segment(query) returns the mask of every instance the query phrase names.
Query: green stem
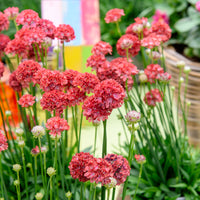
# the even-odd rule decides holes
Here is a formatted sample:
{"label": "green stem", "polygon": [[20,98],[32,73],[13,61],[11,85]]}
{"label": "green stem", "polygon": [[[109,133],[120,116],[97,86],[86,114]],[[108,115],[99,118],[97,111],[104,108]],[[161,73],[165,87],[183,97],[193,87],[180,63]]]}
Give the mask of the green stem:
{"label": "green stem", "polygon": [[113,188],[112,195],[112,200],[115,200],[115,192],[116,188]]}
{"label": "green stem", "polygon": [[83,200],[83,185],[84,183],[82,181],[81,185],[80,198],[80,200]]}
{"label": "green stem", "polygon": [[139,186],[139,183],[141,178],[142,172],[143,164],[140,164],[139,178],[137,184],[134,196],[133,200],[136,198],[137,191]]}
{"label": "green stem", "polygon": [[110,189],[107,189],[107,200],[109,200],[110,196]]}
{"label": "green stem", "polygon": [[97,135],[97,131],[98,127],[96,125],[95,128],[95,133],[94,146],[94,157],[95,155],[96,149],[96,145]]}
{"label": "green stem", "polygon": [[62,45],[62,49],[63,63],[63,70],[65,71],[66,70],[65,57],[65,53],[64,49],[65,51],[64,43],[64,41]]}
{"label": "green stem", "polygon": [[128,50],[130,49],[126,48],[126,54],[127,62],[129,62],[129,51]]}
{"label": "green stem", "polygon": [[46,153],[43,154],[44,162],[44,174],[45,186],[47,186],[47,182],[46,169]]}
{"label": "green stem", "polygon": [[57,49],[58,47],[57,52],[57,70],[59,70],[59,39],[58,42]]}
{"label": "green stem", "polygon": [[14,21],[14,24],[17,32],[19,29],[17,25],[15,18],[13,21]]}
{"label": "green stem", "polygon": [[[55,143],[55,153],[54,166],[56,171],[58,172],[58,165],[57,158],[58,144],[57,136],[56,134]],[[58,173],[56,173],[56,193],[57,191],[56,200],[57,198],[59,193],[58,192]]]}
{"label": "green stem", "polygon": [[81,134],[82,125],[83,115],[83,111],[82,109],[80,122],[79,131],[79,135],[78,148],[78,154],[80,152],[80,148]]}
{"label": "green stem", "polygon": [[116,24],[117,30],[121,38],[122,35],[121,32],[119,25],[119,22],[117,20]]}
{"label": "green stem", "polygon": [[20,182],[19,171],[17,173],[17,180],[19,181],[19,185],[17,185],[18,189],[17,191],[18,195],[17,193],[18,199],[19,200],[21,200],[20,185]]}
{"label": "green stem", "polygon": [[50,200],[53,200],[52,196],[53,197],[52,193],[53,189],[52,184],[52,177],[50,177]]}
{"label": "green stem", "polygon": [[37,192],[37,156],[34,156],[34,177],[35,191],[35,195]]}

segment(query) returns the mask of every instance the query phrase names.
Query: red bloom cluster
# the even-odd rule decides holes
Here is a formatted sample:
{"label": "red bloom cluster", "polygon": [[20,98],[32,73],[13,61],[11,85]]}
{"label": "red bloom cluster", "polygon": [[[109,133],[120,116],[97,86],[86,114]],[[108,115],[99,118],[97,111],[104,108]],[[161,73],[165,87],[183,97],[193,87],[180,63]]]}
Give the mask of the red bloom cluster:
{"label": "red bloom cluster", "polygon": [[112,9],[107,12],[105,18],[104,18],[106,23],[110,23],[119,21],[121,18],[121,17],[125,15],[124,12],[124,10],[122,9],[114,8],[116,9]]}
{"label": "red bloom cluster", "polygon": [[56,115],[60,115],[64,112],[63,111],[67,104],[66,95],[64,92],[53,90],[54,91],[45,92],[43,95],[41,100],[40,101],[41,106],[43,110],[47,110],[51,112],[53,112],[55,109]]}
{"label": "red bloom cluster", "polygon": [[69,42],[74,39],[75,39],[75,35],[74,30],[70,25],[62,24],[60,24],[55,30],[55,37],[61,40],[61,43],[68,42]]}
{"label": "red bloom cluster", "polygon": [[20,106],[21,105],[23,107],[28,107],[32,106],[35,102],[35,97],[29,94],[26,94],[24,95],[20,98],[18,102]]}
{"label": "red bloom cluster", "polygon": [[100,82],[97,76],[93,74],[89,73],[85,72],[87,73],[79,73],[74,79],[73,84],[74,86],[78,86],[83,91],[88,93],[92,92],[95,86]]}
{"label": "red bloom cluster", "polygon": [[153,89],[151,90],[145,94],[144,101],[147,105],[152,107],[156,106],[156,102],[161,102],[163,99],[163,93],[157,89]]}
{"label": "red bloom cluster", "polygon": [[157,75],[157,79],[162,82],[167,82],[171,79],[171,75],[167,72],[160,74]]}
{"label": "red bloom cluster", "polygon": [[97,69],[103,65],[106,60],[105,56],[102,54],[94,54],[90,56],[87,60],[86,66],[89,67],[90,67],[94,70],[99,70]]}
{"label": "red bloom cluster", "polygon": [[136,155],[134,156],[136,160],[139,164],[144,164],[146,161],[146,159],[144,155]]}
{"label": "red bloom cluster", "polygon": [[4,10],[4,14],[7,16],[8,20],[14,20],[17,16],[19,13],[19,8],[17,7],[8,7],[8,8]]}
{"label": "red bloom cluster", "polygon": [[66,90],[72,87],[73,87],[73,81],[75,77],[79,74],[79,72],[71,69],[67,69],[67,70],[63,72],[63,74],[67,80],[67,84],[66,84],[63,86],[67,89]]}
{"label": "red bloom cluster", "polygon": [[154,33],[150,34],[150,35],[146,37],[141,40],[141,46],[143,46],[147,48],[151,49],[160,45],[161,41],[159,37]]}
{"label": "red bloom cluster", "polygon": [[0,13],[0,32],[4,30],[7,30],[9,26],[9,22],[6,16],[6,15],[1,12]]}
{"label": "red bloom cluster", "polygon": [[32,80],[34,84],[40,84],[40,81],[43,75],[43,73],[44,75],[47,69],[41,67],[41,68],[34,73]]}
{"label": "red bloom cluster", "polygon": [[31,150],[32,157],[33,156],[37,156],[38,155],[40,151],[38,146],[37,146]]}
{"label": "red bloom cluster", "polygon": [[129,58],[131,56],[136,56],[140,50],[140,40],[135,36],[130,34],[127,34],[123,35],[117,42],[117,46],[116,44],[118,54],[122,56],[126,56],[126,50],[128,50],[128,54]]}
{"label": "red bloom cluster", "polygon": [[158,64],[151,64],[147,66],[147,67],[144,71],[144,72],[147,76],[148,80],[151,84],[155,82],[155,80],[156,78],[157,80],[159,75],[164,73],[164,71],[162,67]]}
{"label": "red bloom cluster", "polygon": [[21,63],[20,64],[17,69],[16,72],[16,76],[17,80],[21,83],[23,87],[28,87],[29,83],[33,82],[32,81],[32,79],[34,75],[41,67],[39,63],[32,60],[26,60]]}
{"label": "red bloom cluster", "polygon": [[0,154],[2,150],[3,151],[7,149],[8,147],[7,139],[4,134],[0,131]]}
{"label": "red bloom cluster", "polygon": [[39,19],[38,13],[30,9],[25,9],[27,10],[24,10],[20,13],[18,15],[16,19],[16,23],[19,25],[30,26],[36,26],[36,24]]}
{"label": "red bloom cluster", "polygon": [[93,54],[101,54],[105,55],[109,53],[110,54],[112,54],[112,47],[109,43],[102,41],[101,41],[97,43],[93,46],[92,51]]}
{"label": "red bloom cluster", "polygon": [[0,60],[0,80],[1,78],[2,76],[3,78],[4,69],[4,65]]}
{"label": "red bloom cluster", "polygon": [[68,124],[67,120],[64,119],[59,117],[53,117],[49,119],[48,119],[46,124],[46,128],[51,131],[50,132],[49,134],[55,136],[57,135],[61,135],[61,132],[65,130],[69,130],[70,126]]}
{"label": "red bloom cluster", "polygon": [[22,90],[22,86],[21,83],[17,80],[16,75],[16,71],[14,71],[14,73],[13,71],[11,75],[10,73],[9,79],[9,83],[10,87],[14,89],[14,91],[19,92],[23,91]]}
{"label": "red bloom cluster", "polygon": [[3,52],[7,45],[7,44],[10,40],[10,39],[7,35],[1,34],[0,35],[0,55],[2,50],[2,52]]}
{"label": "red bloom cluster", "polygon": [[123,156],[115,154],[109,154],[105,156],[104,159],[109,162],[112,166],[114,172],[113,179],[114,177],[117,181],[117,185],[119,185],[125,182],[126,178],[130,175],[130,171],[131,169],[127,160]]}

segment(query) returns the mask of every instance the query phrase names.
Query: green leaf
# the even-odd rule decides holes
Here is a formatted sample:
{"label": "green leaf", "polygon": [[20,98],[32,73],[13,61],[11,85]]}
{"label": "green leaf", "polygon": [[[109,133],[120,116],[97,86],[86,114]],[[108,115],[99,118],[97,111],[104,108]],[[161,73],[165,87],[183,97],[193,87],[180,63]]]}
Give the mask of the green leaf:
{"label": "green leaf", "polygon": [[187,0],[188,2],[192,4],[197,4],[195,3],[199,0]]}
{"label": "green leaf", "polygon": [[187,7],[187,2],[186,1],[182,1],[180,5],[176,7],[176,12],[180,12],[186,9]]}
{"label": "green leaf", "polygon": [[175,8],[169,6],[169,4],[165,3],[160,4],[162,3],[158,4],[157,5],[156,3],[155,8],[164,12],[167,12],[165,13],[169,16],[175,12]]}
{"label": "green leaf", "polygon": [[190,176],[189,175],[184,169],[180,168],[181,172],[187,181],[191,180],[190,179]]}
{"label": "green leaf", "polygon": [[177,188],[187,188],[187,184],[183,183],[177,183],[179,184],[171,185],[168,187]]}

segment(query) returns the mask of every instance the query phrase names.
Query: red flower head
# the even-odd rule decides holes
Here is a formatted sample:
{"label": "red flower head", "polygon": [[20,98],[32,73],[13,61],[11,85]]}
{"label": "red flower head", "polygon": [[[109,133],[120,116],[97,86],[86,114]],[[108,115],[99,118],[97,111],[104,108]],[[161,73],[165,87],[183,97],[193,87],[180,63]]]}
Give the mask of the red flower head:
{"label": "red flower head", "polygon": [[67,84],[65,85],[64,86],[66,90],[67,90],[72,87],[73,87],[73,81],[74,79],[80,72],[70,69],[67,69],[67,70],[63,72],[63,74],[67,80]]}
{"label": "red flower head", "polygon": [[44,73],[45,74],[47,70],[47,69],[41,67],[39,70],[34,73],[32,80],[34,84],[40,84],[40,81]]}
{"label": "red flower head", "polygon": [[92,51],[93,54],[101,54],[105,55],[109,53],[110,54],[112,55],[112,47],[109,43],[102,41],[101,41],[97,43],[93,46]]}
{"label": "red flower head", "polygon": [[124,12],[124,10],[122,9],[114,8],[116,9],[112,9],[107,12],[105,18],[104,18],[107,24],[108,23],[116,22],[120,21],[121,17],[125,15]]}
{"label": "red flower head", "polygon": [[91,182],[100,183],[98,182],[102,183],[102,185],[108,184],[110,181],[110,177],[113,177],[114,172],[113,171],[112,165],[104,159],[102,158],[93,158],[88,161],[86,166],[84,170],[85,174],[83,175],[86,176],[90,181]]}
{"label": "red flower head", "polygon": [[167,82],[171,79],[171,75],[167,72],[160,74],[157,75],[157,79],[162,82]]}
{"label": "red flower head", "polygon": [[49,119],[48,119],[46,124],[46,128],[51,131],[49,133],[49,134],[54,136],[59,135],[61,135],[61,132],[65,130],[69,130],[70,126],[68,124],[67,120],[64,119],[59,117],[53,117]]}
{"label": "red flower head", "polygon": [[105,55],[101,54],[93,54],[95,55],[91,55],[87,60],[86,66],[89,67],[93,68],[91,69],[94,70],[98,70],[98,68],[102,66],[106,60]]}
{"label": "red flower head", "polygon": [[33,82],[32,81],[32,79],[35,73],[41,68],[40,64],[32,60],[26,60],[21,63],[20,64],[17,69],[16,72],[16,76],[17,80],[21,83],[23,87],[28,87],[29,83]]}
{"label": "red flower head", "polygon": [[125,93],[123,87],[118,83],[114,80],[112,79],[108,79],[104,81],[103,81],[97,85],[96,86],[94,89],[94,94],[95,96],[98,100],[101,105],[102,109],[107,109],[112,110],[112,109],[120,107],[123,103],[123,100],[125,96]]}
{"label": "red flower head", "polygon": [[4,30],[7,30],[9,27],[9,22],[6,16],[6,15],[1,12],[0,13],[0,32]]}
{"label": "red flower head", "polygon": [[30,9],[25,9],[27,10],[24,10],[20,13],[18,15],[16,19],[17,26],[18,25],[22,25],[32,27],[36,26],[37,21],[40,19],[37,12],[34,11]]}
{"label": "red flower head", "polygon": [[162,21],[168,24],[169,24],[169,19],[168,15],[164,12],[159,11],[161,10],[156,10],[155,15],[152,17],[153,19],[152,25],[153,24],[157,22]]}
{"label": "red flower head", "polygon": [[128,48],[128,52],[129,56],[136,56],[140,50],[140,40],[135,36],[130,34],[127,34],[123,35],[117,42],[117,46],[116,44],[118,54],[122,56],[126,56],[126,51]]}
{"label": "red flower head", "polygon": [[105,160],[111,164],[114,172],[113,179],[114,177],[117,181],[117,185],[119,185],[125,182],[126,178],[130,175],[130,171],[131,169],[128,162],[123,156],[115,154],[109,154],[105,156],[104,159]]}
{"label": "red flower head", "polygon": [[66,96],[68,105],[71,106],[79,105],[82,102],[86,99],[86,95],[85,92],[80,89],[81,88],[75,87],[71,87],[67,92]]}
{"label": "red flower head", "polygon": [[14,73],[13,71],[11,75],[10,73],[9,82],[10,87],[14,89],[14,91],[19,92],[23,91],[22,90],[22,86],[21,83],[17,80],[16,75],[16,71],[14,71]]}
{"label": "red flower head", "polygon": [[90,160],[94,160],[94,157],[88,153],[82,152],[78,153],[76,153],[72,158],[71,162],[69,163],[69,167],[70,173],[73,179],[79,179],[80,182],[85,182],[89,180],[84,174],[85,173],[85,169],[88,164]]}
{"label": "red flower head", "polygon": [[40,88],[44,90],[46,92],[54,90],[58,90],[62,91],[64,87],[64,85],[66,85],[68,81],[67,80],[65,76],[60,72],[55,70],[53,71],[49,70],[45,70],[44,73],[41,78],[40,83]]}
{"label": "red flower head", "polygon": [[200,1],[197,1],[195,5],[197,11],[200,12]]}
{"label": "red flower head", "polygon": [[1,78],[2,76],[3,78],[4,69],[4,65],[0,60],[0,80]]}
{"label": "red flower head", "polygon": [[7,44],[10,40],[10,39],[7,35],[1,34],[0,35],[0,54],[2,50],[3,52],[5,48],[6,48]]}
{"label": "red flower head", "polygon": [[141,117],[141,114],[139,112],[132,110],[134,111],[130,111],[125,115],[125,119],[130,123],[135,123],[139,121]]}
{"label": "red flower head", "polygon": [[63,112],[64,108],[65,108],[67,103],[66,98],[66,94],[63,92],[58,91],[54,90],[53,91],[47,92],[44,93],[41,100],[40,101],[41,106],[43,110],[47,110],[51,112],[53,112],[55,109],[56,115],[61,115]]}
{"label": "red flower head", "polygon": [[151,64],[149,65],[148,65],[146,69],[145,68],[144,72],[147,76],[148,80],[151,84],[155,82],[155,79],[157,79],[157,76],[160,74],[164,73],[164,71],[162,67],[158,64]]}
{"label": "red flower head", "polygon": [[100,82],[97,76],[93,74],[85,72],[86,73],[79,73],[74,79],[73,84],[74,86],[78,86],[83,91],[88,93],[92,92],[95,86]]}
{"label": "red flower head", "polygon": [[139,164],[144,164],[146,161],[146,159],[144,155],[136,155],[134,156],[136,160]]}
{"label": "red flower head", "polygon": [[19,8],[17,7],[8,7],[8,8],[4,10],[4,13],[8,19],[9,20],[15,20],[15,19],[19,13]]}
{"label": "red flower head", "polygon": [[18,102],[20,106],[21,105],[23,107],[28,107],[32,106],[35,102],[35,97],[29,94],[26,94],[24,95],[20,98]]}
{"label": "red flower head", "polygon": [[102,106],[103,103],[100,103],[98,98],[97,98],[93,95],[89,97],[87,97],[87,98],[84,102],[82,107],[83,111],[83,115],[85,116],[88,121],[105,121],[103,120],[108,119],[108,117],[111,113],[112,110],[107,109],[103,109]]}
{"label": "red flower head", "polygon": [[161,41],[161,39],[154,33],[150,34],[150,35],[146,37],[141,40],[141,46],[151,49],[160,45]]}
{"label": "red flower head", "polygon": [[69,42],[74,39],[75,39],[75,35],[74,30],[70,25],[62,24],[60,24],[55,30],[55,37],[61,40],[61,43],[68,42]]}
{"label": "red flower head", "polygon": [[0,131],[0,152],[6,150],[8,147],[7,139],[4,134]]}
{"label": "red flower head", "polygon": [[161,92],[157,89],[153,89],[151,90],[145,94],[144,101],[147,105],[152,107],[156,106],[156,102],[161,102],[163,99],[163,93]]}
{"label": "red flower head", "polygon": [[167,41],[171,38],[171,34],[172,30],[170,28],[168,24],[163,21],[159,21],[153,24],[152,25],[151,30],[153,34],[154,32],[157,36],[158,37],[159,37],[162,42],[166,42]]}
{"label": "red flower head", "polygon": [[31,150],[32,157],[33,156],[37,156],[38,155],[40,151],[38,146],[37,146]]}

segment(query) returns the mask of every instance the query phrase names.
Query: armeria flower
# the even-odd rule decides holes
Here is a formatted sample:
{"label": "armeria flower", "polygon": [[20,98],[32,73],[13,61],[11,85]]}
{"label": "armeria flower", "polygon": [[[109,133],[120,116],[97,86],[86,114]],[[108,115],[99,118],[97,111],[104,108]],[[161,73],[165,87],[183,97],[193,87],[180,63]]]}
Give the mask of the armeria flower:
{"label": "armeria flower", "polygon": [[113,171],[112,165],[104,159],[102,158],[96,158],[89,160],[84,170],[85,174],[83,175],[85,176],[91,181],[89,182],[101,183],[103,185],[110,183],[110,177],[113,177],[114,172]]}
{"label": "armeria flower", "polygon": [[79,179],[80,182],[85,182],[89,180],[84,174],[85,173],[85,169],[88,164],[90,160],[94,160],[94,157],[88,153],[82,152],[78,153],[76,153],[72,158],[71,162],[69,163],[69,167],[70,173],[73,179]]}
{"label": "armeria flower", "polygon": [[40,152],[39,147],[37,146],[31,150],[31,155],[33,156],[37,156]]}
{"label": "armeria flower", "polygon": [[145,94],[144,101],[148,106],[155,107],[157,102],[161,102],[163,99],[163,93],[157,89],[153,89],[151,90]]}
{"label": "armeria flower", "polygon": [[62,91],[64,87],[68,82],[66,77],[60,72],[55,70],[53,71],[49,70],[45,70],[44,73],[41,78],[40,83],[40,88],[44,90],[46,92],[54,90],[57,90]]}
{"label": "armeria flower", "polygon": [[104,159],[105,160],[111,164],[114,172],[113,179],[114,177],[117,181],[117,185],[119,185],[125,182],[126,178],[130,175],[130,171],[131,169],[127,160],[123,156],[115,154],[109,154],[105,156]]}
{"label": "armeria flower", "polygon": [[51,177],[55,175],[56,174],[56,170],[52,167],[49,167],[47,170],[47,174]]}
{"label": "armeria flower", "polygon": [[117,22],[121,20],[121,17],[125,15],[124,12],[124,10],[122,9],[114,8],[116,9],[112,9],[107,12],[105,18],[104,18],[106,23],[110,23]]}
{"label": "armeria flower", "polygon": [[34,11],[30,9],[25,9],[27,10],[24,10],[20,13],[18,15],[16,19],[16,21],[17,25],[32,26],[36,26],[37,21],[40,19],[37,12]]}
{"label": "armeria flower", "polygon": [[145,47],[149,49],[151,49],[155,47],[158,47],[160,45],[161,41],[161,39],[154,33],[151,34],[141,40],[141,46]]}
{"label": "armeria flower", "polygon": [[2,76],[3,78],[4,68],[5,70],[4,65],[0,60],[0,80]]}
{"label": "armeria flower", "polygon": [[5,48],[6,48],[7,44],[10,40],[10,38],[6,35],[4,34],[0,34],[0,55],[2,50],[3,52]]}
{"label": "armeria flower", "polygon": [[64,86],[66,90],[67,90],[72,87],[73,87],[73,83],[74,79],[80,72],[70,69],[68,69],[64,71],[63,74],[67,80],[67,84],[65,85]]}
{"label": "armeria flower", "polygon": [[85,72],[86,73],[79,73],[74,79],[73,84],[74,86],[78,86],[81,90],[88,93],[92,92],[95,86],[100,82],[97,76],[93,74]]}
{"label": "armeria flower", "polygon": [[133,110],[133,111],[128,112],[125,116],[125,119],[130,123],[135,123],[139,121],[141,117],[141,114],[138,112]]}
{"label": "armeria flower", "polygon": [[34,84],[40,84],[41,79],[44,73],[45,74],[47,70],[47,69],[41,67],[41,68],[34,73],[32,80]]}
{"label": "armeria flower", "polygon": [[35,126],[34,126],[31,131],[33,135],[35,138],[39,138],[45,135],[45,130],[43,126],[37,126],[39,125]]}
{"label": "armeria flower", "polygon": [[78,105],[83,102],[86,98],[86,96],[85,92],[80,89],[81,88],[76,87],[72,87],[67,91],[66,96],[67,102],[69,106],[73,106]]}
{"label": "armeria flower", "polygon": [[0,152],[6,150],[8,147],[7,139],[4,134],[3,134],[1,130],[0,131]]}
{"label": "armeria flower", "polygon": [[87,97],[87,98],[84,102],[82,107],[83,111],[83,115],[85,116],[88,121],[93,121],[91,122],[98,121],[105,121],[103,120],[108,119],[108,117],[111,113],[112,110],[108,109],[103,109],[102,107],[102,103],[100,103],[98,98],[97,98],[93,95],[89,97]]}
{"label": "armeria flower", "polygon": [[16,71],[14,71],[14,73],[13,71],[11,75],[10,73],[9,79],[9,83],[10,87],[14,89],[14,91],[19,92],[23,91],[22,90],[22,84],[17,80],[16,75]]}
{"label": "armeria flower", "polygon": [[163,22],[162,21],[168,24],[169,24],[169,18],[167,14],[166,13],[159,10],[156,10],[156,11],[153,17],[152,16],[153,20],[152,24],[156,23],[157,22],[161,22],[159,21]]}
{"label": "armeria flower", "polygon": [[151,64],[147,66],[147,67],[144,71],[144,72],[147,76],[148,80],[151,84],[155,82],[155,79],[157,79],[159,74],[165,73],[164,72],[164,71],[162,67],[158,64]]}
{"label": "armeria flower", "polygon": [[171,34],[172,30],[170,28],[168,24],[163,21],[159,21],[157,22],[153,24],[152,23],[151,32],[156,34],[156,35],[162,42],[166,42],[167,41],[171,38]]}
{"label": "armeria flower", "polygon": [[169,81],[171,78],[171,74],[170,74],[167,72],[163,73],[157,75],[157,79],[162,82],[166,82],[165,83]]}
{"label": "armeria flower", "polygon": [[94,45],[92,49],[92,53],[95,54],[101,54],[105,55],[108,54],[108,53],[112,55],[112,47],[109,43],[102,41],[100,41]]}
{"label": "armeria flower", "polygon": [[106,60],[105,55],[101,54],[94,54],[90,56],[87,60],[86,66],[89,67],[93,68],[91,69],[94,70],[99,70],[97,69],[103,65]]}
{"label": "armeria flower", "polygon": [[35,97],[29,94],[26,94],[24,95],[20,98],[18,102],[20,106],[21,105],[23,107],[28,107],[32,106],[35,102]]}
{"label": "armeria flower", "polygon": [[144,155],[136,155],[134,156],[136,160],[139,164],[144,164],[146,161],[146,159]]}
{"label": "armeria flower", "polygon": [[32,81],[32,79],[34,75],[41,67],[39,63],[32,60],[26,60],[21,63],[20,64],[17,69],[16,72],[16,76],[17,80],[21,83],[23,87],[28,87],[29,83],[33,82]]}
{"label": "armeria flower", "polygon": [[67,120],[64,119],[59,117],[53,117],[49,119],[48,119],[46,124],[46,128],[51,131],[50,132],[49,134],[55,136],[57,135],[61,135],[61,132],[65,130],[69,130],[70,126],[68,124]]}
{"label": "armeria flower", "polygon": [[196,8],[199,13],[200,11],[200,1],[197,1],[195,5]]}
{"label": "armeria flower", "polygon": [[21,170],[21,165],[19,164],[14,164],[13,167],[13,171],[18,172]]}
{"label": "armeria flower", "polygon": [[55,37],[61,40],[61,43],[68,42],[69,42],[74,39],[75,39],[75,35],[74,30],[70,25],[62,24],[61,24],[55,29],[54,33],[55,31],[54,35],[55,33]]}
{"label": "armeria flower", "polygon": [[54,91],[46,92],[44,93],[41,100],[40,101],[41,106],[43,110],[47,110],[51,112],[55,111],[56,115],[61,115],[67,104],[66,95],[64,92],[53,90]]}
{"label": "armeria flower", "polygon": [[125,98],[125,93],[123,87],[118,83],[115,80],[111,79],[106,79],[108,80],[103,81],[97,85],[96,86],[94,89],[94,94],[98,100],[101,105],[102,109],[108,109],[112,110],[112,109],[120,107],[123,103],[123,99]]}
{"label": "armeria flower", "polygon": [[6,15],[1,12],[0,13],[0,32],[4,30],[7,30],[9,27],[9,22],[6,16]]}
{"label": "armeria flower", "polygon": [[130,34],[127,34],[123,35],[117,42],[117,46],[116,44],[118,54],[122,56],[126,56],[126,52],[128,49],[128,54],[129,58],[131,56],[136,56],[140,50],[140,40],[135,36]]}
{"label": "armeria flower", "polygon": [[4,14],[7,16],[8,20],[15,20],[15,19],[19,13],[19,8],[17,7],[8,7],[8,8],[4,10]]}

